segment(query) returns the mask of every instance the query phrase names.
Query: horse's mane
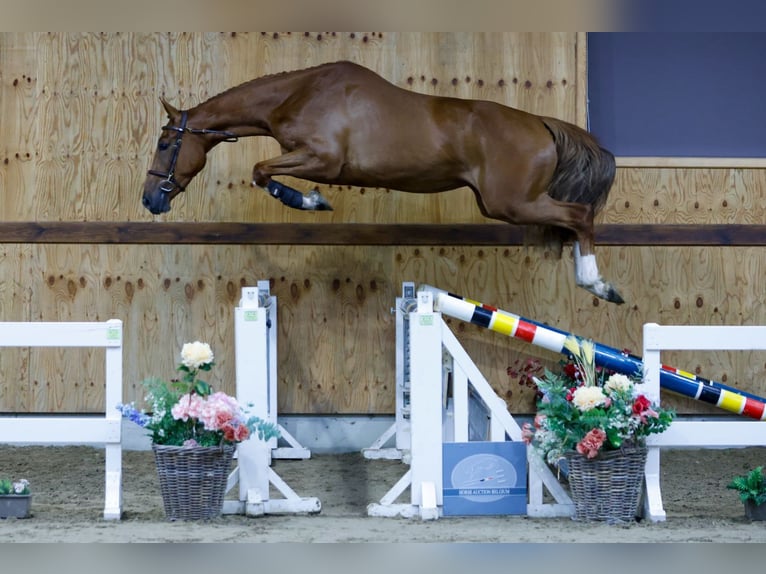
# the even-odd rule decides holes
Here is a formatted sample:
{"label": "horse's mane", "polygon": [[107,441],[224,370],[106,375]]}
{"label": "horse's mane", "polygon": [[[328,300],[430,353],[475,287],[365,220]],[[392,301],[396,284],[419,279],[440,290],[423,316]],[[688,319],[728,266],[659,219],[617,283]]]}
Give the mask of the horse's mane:
{"label": "horse's mane", "polygon": [[231,94],[233,92],[252,87],[264,83],[279,79],[289,75],[300,75],[312,73],[316,70],[334,64],[332,63],[323,63],[308,68],[292,70],[288,70],[276,72],[251,79],[229,88],[209,98],[205,101],[200,103],[205,103],[212,102]]}

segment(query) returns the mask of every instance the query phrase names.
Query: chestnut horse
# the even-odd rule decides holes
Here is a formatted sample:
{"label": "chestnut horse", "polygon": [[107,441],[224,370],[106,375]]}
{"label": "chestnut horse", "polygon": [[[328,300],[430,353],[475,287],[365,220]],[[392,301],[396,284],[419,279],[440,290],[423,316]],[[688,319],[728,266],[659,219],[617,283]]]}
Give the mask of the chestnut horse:
{"label": "chestnut horse", "polygon": [[554,118],[537,116],[493,102],[424,95],[397,87],[370,70],[345,61],[257,78],[225,91],[188,110],[179,111],[162,98],[169,120],[163,128],[144,188],[142,204],[155,215],[169,211],[171,200],[188,186],[193,177],[204,168],[207,152],[218,144],[252,136],[272,136],[281,146],[283,154],[255,164],[251,182],[292,208],[312,210],[332,209],[317,189],[304,194],[274,180],[273,176],[290,176],[324,184],[390,189],[407,192],[434,193],[467,186],[473,190],[482,215],[509,223],[558,229],[560,240],[574,236],[575,283],[599,297],[615,303],[624,302],[616,290],[599,275],[594,253],[594,215],[604,204],[615,175],[614,158],[586,130]]}

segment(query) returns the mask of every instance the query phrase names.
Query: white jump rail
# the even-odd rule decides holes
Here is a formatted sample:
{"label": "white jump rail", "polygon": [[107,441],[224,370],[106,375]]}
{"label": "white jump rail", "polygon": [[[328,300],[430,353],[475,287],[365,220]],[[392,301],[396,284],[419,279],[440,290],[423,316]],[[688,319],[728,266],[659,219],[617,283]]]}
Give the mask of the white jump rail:
{"label": "white jump rail", "polygon": [[[644,500],[644,516],[656,522],[665,520],[666,513],[663,507],[660,488],[660,447],[691,447],[708,448],[766,446],[766,422],[750,419],[739,420],[701,421],[687,421],[675,420],[664,433],[646,438],[649,450],[646,468],[646,496]],[[643,341],[644,391],[653,401],[660,401],[660,387],[661,351],[666,350],[766,350],[766,326],[681,326],[677,325],[663,326],[653,323],[646,323],[643,329]]]}
{"label": "white jump rail", "polygon": [[0,322],[0,347],[76,347],[105,348],[105,416],[36,415],[14,414],[0,416],[0,443],[62,444],[79,443],[103,443],[105,447],[105,503],[103,517],[107,520],[119,520],[122,515],[122,452],[121,443],[122,421],[117,405],[122,402],[122,321],[114,319],[104,322]]}

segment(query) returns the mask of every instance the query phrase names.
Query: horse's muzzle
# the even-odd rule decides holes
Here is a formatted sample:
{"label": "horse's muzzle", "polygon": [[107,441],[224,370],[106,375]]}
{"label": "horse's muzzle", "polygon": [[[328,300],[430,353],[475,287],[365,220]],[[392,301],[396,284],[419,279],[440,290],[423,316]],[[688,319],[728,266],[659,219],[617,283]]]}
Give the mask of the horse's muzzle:
{"label": "horse's muzzle", "polygon": [[166,194],[158,194],[158,199],[153,200],[149,196],[145,195],[142,198],[142,205],[153,214],[158,215],[170,211],[170,203],[167,198]]}

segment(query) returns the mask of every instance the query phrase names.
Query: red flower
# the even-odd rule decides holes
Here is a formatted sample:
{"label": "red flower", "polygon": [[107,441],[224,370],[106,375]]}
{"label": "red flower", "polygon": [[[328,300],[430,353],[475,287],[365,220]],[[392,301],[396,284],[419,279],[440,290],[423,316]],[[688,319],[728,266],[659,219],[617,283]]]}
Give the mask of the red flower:
{"label": "red flower", "polygon": [[641,416],[651,405],[650,400],[644,395],[639,395],[635,400],[632,406],[632,411],[634,415]]}
{"label": "red flower", "polygon": [[250,432],[247,426],[236,421],[228,422],[222,427],[225,441],[240,442],[249,438]]}
{"label": "red flower", "polygon": [[563,372],[569,379],[575,380],[579,378],[579,371],[576,366],[572,363],[567,363],[563,368]]}

